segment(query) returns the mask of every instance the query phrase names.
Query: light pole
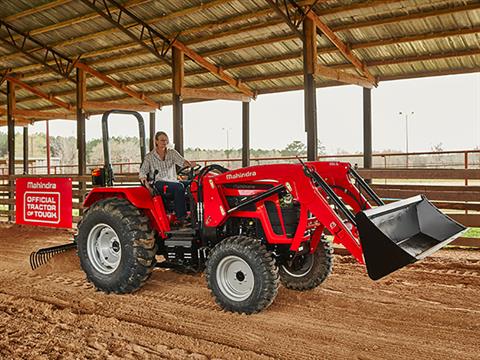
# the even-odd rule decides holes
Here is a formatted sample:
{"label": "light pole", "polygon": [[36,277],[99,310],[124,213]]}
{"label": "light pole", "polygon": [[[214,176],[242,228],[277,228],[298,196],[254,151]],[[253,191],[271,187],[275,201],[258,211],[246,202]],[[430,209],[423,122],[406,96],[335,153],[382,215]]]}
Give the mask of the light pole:
{"label": "light pole", "polygon": [[414,112],[401,112],[400,110],[399,115],[404,115],[405,117],[405,133],[406,151],[406,166],[408,169],[408,155],[409,151],[408,144],[408,117],[414,115]]}
{"label": "light pole", "polygon": [[221,129],[226,131],[226,149],[227,163],[227,167],[231,166],[229,164],[229,129],[227,128],[223,128]]}

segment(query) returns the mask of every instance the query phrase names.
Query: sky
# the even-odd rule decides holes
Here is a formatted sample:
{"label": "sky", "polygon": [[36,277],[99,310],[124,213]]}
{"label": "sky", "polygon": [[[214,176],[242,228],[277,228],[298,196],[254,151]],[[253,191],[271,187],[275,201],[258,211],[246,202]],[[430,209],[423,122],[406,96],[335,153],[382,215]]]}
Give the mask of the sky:
{"label": "sky", "polygon": [[[471,74],[382,82],[372,93],[373,151],[378,152],[389,150],[406,151],[406,118],[398,113],[408,114],[408,139],[409,151],[429,151],[432,147],[441,143],[444,150],[460,150],[480,147],[480,74]],[[354,85],[317,89],[317,104],[318,136],[328,153],[335,153],[340,149],[350,153],[362,151],[363,131],[362,88]],[[255,149],[281,149],[296,140],[306,143],[306,135],[304,128],[303,90],[278,94],[262,95],[250,104],[251,147]],[[242,103],[231,101],[209,101],[184,105],[184,148],[225,149],[241,148]],[[110,136],[139,136],[135,120],[119,116],[113,118],[109,126]],[[76,136],[75,121],[54,120],[50,122],[50,136]],[[167,131],[172,141],[172,106],[167,106],[156,113],[156,129]],[[87,122],[86,132],[87,140],[101,137],[100,116],[93,116]],[[45,132],[45,122],[41,121],[30,127],[30,133]],[[148,114],[143,112],[148,137]],[[6,132],[6,127],[1,127],[0,131]]]}

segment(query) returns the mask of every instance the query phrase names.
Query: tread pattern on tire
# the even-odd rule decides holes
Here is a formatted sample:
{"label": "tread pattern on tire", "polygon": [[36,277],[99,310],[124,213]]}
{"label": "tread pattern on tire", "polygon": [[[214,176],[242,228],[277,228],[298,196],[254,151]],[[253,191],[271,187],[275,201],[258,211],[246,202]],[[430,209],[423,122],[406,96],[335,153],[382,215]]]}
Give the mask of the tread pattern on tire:
{"label": "tread pattern on tire", "polygon": [[[155,257],[157,249],[154,233],[151,228],[150,221],[147,216],[125,199],[117,198],[108,198],[97,201],[85,211],[81,220],[78,224],[77,245],[77,254],[79,255],[81,264],[86,274],[87,280],[96,286],[97,289],[108,293],[112,292],[120,294],[133,292],[141,288],[151,275],[156,263]],[[82,233],[83,226],[92,221],[92,217],[98,216],[98,214],[106,214],[120,222],[122,227],[126,231],[116,235],[123,236],[126,241],[132,245],[127,247],[126,252],[122,247],[122,256],[131,256],[128,262],[134,265],[121,269],[116,269],[121,271],[122,275],[118,281],[107,284],[100,284],[95,273],[91,271],[91,266],[88,265],[88,256],[86,256],[86,241],[89,229],[85,230],[86,234]]]}
{"label": "tread pattern on tire", "polygon": [[283,286],[290,289],[300,291],[310,290],[317,287],[326,280],[326,279],[331,273],[333,269],[333,248],[330,242],[323,237],[322,237],[316,249],[314,263],[312,270],[305,276],[300,278],[293,278],[283,271],[282,266],[279,266],[280,280]]}
{"label": "tread pattern on tire", "polygon": [[[212,249],[206,264],[206,274],[207,284],[217,304],[225,310],[240,313],[250,314],[259,312],[271,305],[277,294],[280,282],[277,266],[273,256],[259,240],[244,236],[233,236],[223,240]],[[231,254],[241,256],[247,257],[254,265],[259,275],[259,279],[256,279],[256,284],[262,284],[263,286],[255,295],[253,294],[246,300],[239,303],[235,303],[224,296],[220,291],[216,285],[216,266],[222,258]]]}

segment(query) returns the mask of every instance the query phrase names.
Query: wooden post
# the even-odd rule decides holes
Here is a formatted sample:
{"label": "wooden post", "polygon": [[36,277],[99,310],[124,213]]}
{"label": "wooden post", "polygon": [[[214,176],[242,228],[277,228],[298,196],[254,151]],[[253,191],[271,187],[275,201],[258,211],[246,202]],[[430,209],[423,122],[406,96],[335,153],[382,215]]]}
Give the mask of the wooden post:
{"label": "wooden post", "polygon": [[[15,122],[14,115],[16,107],[15,90],[15,85],[12,81],[7,81],[7,123],[8,127],[7,134],[8,161],[9,189],[9,198],[12,199],[14,198],[14,188],[15,184],[13,176],[15,175]],[[14,205],[9,203],[8,207],[9,213],[8,217],[9,221],[14,221],[14,216],[10,212],[14,210]]]}
{"label": "wooden post", "polygon": [[[84,103],[87,99],[86,94],[86,75],[83,69],[77,68],[76,73],[76,107],[77,129],[77,138],[78,160],[78,175],[86,175],[86,126],[85,122]],[[79,202],[83,204],[86,192],[86,182],[79,180]],[[80,216],[84,215],[81,207],[79,211]]]}
{"label": "wooden post", "polygon": [[157,112],[153,111],[149,113],[149,121],[150,119],[149,128],[150,132],[149,139],[149,146],[150,150],[153,150],[155,146],[155,142],[156,124],[156,113]]}
{"label": "wooden post", "polygon": [[83,69],[77,68],[76,81],[77,81],[76,92],[76,104],[77,126],[77,138],[78,160],[78,175],[86,175],[86,151],[85,128],[85,114],[83,110],[83,104],[86,99],[86,77],[85,73]]}
{"label": "wooden post", "polygon": [[50,121],[46,120],[46,151],[47,169],[47,174],[50,175],[51,173],[51,168],[50,170],[51,165],[51,161],[50,156],[51,158],[50,151],[50,137],[49,126],[49,122]]}
{"label": "wooden post", "polygon": [[28,131],[28,125],[25,125],[23,129],[23,174],[27,174],[29,173],[29,169],[28,165],[29,161],[29,150]]}
{"label": "wooden post", "polygon": [[173,73],[172,84],[173,121],[173,133],[175,148],[182,156],[184,154],[183,135],[183,101],[181,98],[181,92],[184,81],[184,53],[176,48],[172,49],[173,54],[172,69]]}
{"label": "wooden post", "polygon": [[[465,169],[468,169],[469,167],[469,156],[468,151],[465,151],[464,156],[464,165]],[[466,174],[465,181],[465,186],[468,186],[469,182],[468,180],[468,176]],[[468,209],[466,209],[465,212],[465,214],[468,214]]]}
{"label": "wooden post", "polygon": [[242,167],[250,166],[250,138],[249,134],[250,134],[249,128],[250,118],[250,102],[242,102]]}
{"label": "wooden post", "polygon": [[304,98],[305,120],[305,126],[307,134],[307,158],[309,161],[313,161],[317,159],[317,124],[316,101],[316,96],[315,75],[317,55],[316,27],[311,19],[306,18],[303,23],[303,32],[304,37],[303,42],[303,55],[304,77]]}
{"label": "wooden post", "polygon": [[372,121],[371,98],[371,89],[367,88],[363,88],[363,139],[364,155],[363,153],[364,168],[368,169],[372,168]]}

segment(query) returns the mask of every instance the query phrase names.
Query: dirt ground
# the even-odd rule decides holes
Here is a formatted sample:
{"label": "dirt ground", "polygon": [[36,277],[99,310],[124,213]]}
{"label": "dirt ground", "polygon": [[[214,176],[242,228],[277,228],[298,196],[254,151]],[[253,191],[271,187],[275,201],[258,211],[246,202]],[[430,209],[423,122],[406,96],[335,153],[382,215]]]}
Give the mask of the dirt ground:
{"label": "dirt ground", "polygon": [[441,251],[428,259],[401,270],[379,282],[372,282],[350,256],[335,255],[334,273],[316,290],[301,293],[281,288],[274,304],[261,314],[247,316],[224,312],[217,307],[211,297],[203,275],[180,275],[168,270],[157,270],[144,288],[132,295],[108,295],[97,291],[86,281],[74,250],[56,257],[47,265],[33,272],[28,266],[28,254],[37,248],[63,243],[71,239],[71,233],[63,230],[49,230],[0,224],[0,359],[76,359],[80,358],[101,359],[347,359],[371,360],[378,359],[480,359],[480,251],[456,250]]}

